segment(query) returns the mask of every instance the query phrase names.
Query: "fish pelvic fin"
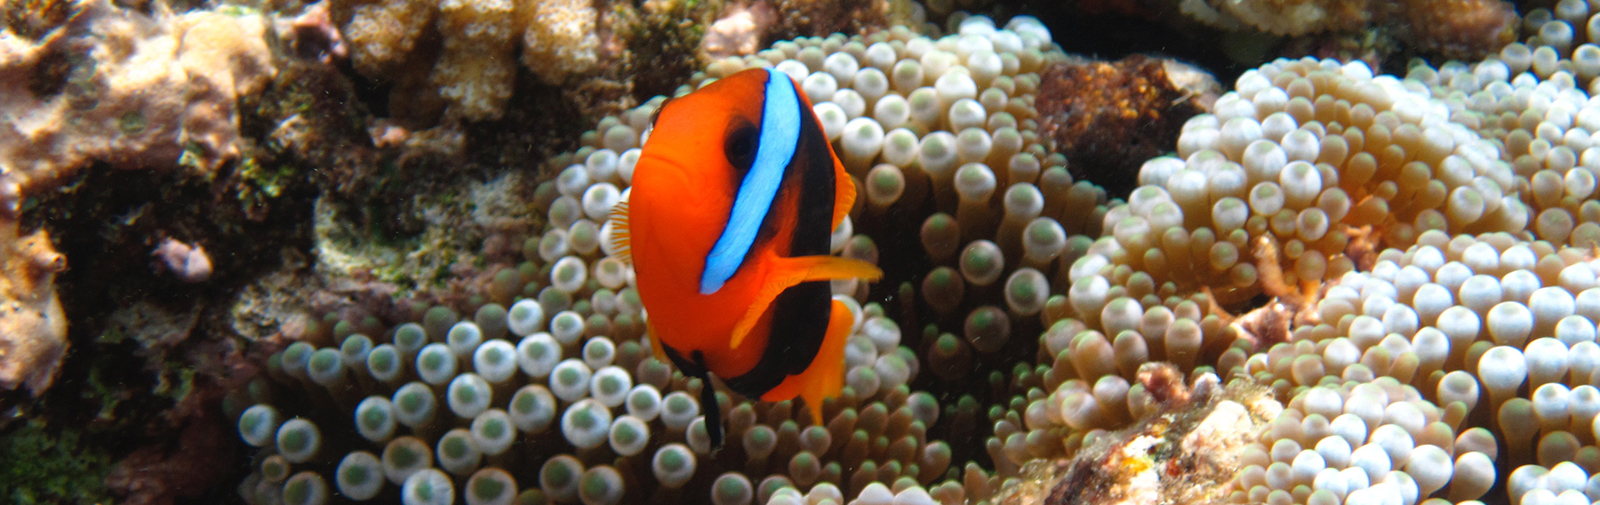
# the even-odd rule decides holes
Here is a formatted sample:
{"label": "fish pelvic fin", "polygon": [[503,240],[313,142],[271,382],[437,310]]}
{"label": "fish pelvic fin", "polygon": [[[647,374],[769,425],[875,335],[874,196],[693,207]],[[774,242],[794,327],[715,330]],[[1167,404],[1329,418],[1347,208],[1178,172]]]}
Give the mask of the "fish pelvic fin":
{"label": "fish pelvic fin", "polygon": [[662,363],[668,363],[669,359],[664,344],[658,336],[653,325],[646,324],[646,333],[655,358]]}
{"label": "fish pelvic fin", "polygon": [[804,399],[812,418],[813,424],[822,425],[822,410],[825,399],[838,396],[842,390],[844,377],[845,344],[854,322],[854,316],[842,301],[832,300],[827,333],[817,354],[809,366],[801,374],[789,376],[782,383],[762,396],[763,401],[780,401],[793,398],[797,396]]}
{"label": "fish pelvic fin", "polygon": [[729,349],[737,348],[759,320],[761,316],[783,291],[802,282],[851,278],[859,278],[869,281],[875,281],[882,277],[882,271],[876,266],[862,260],[832,256],[818,255],[798,257],[772,257],[767,275],[761,289],[752,300],[745,314],[734,327],[729,340]]}
{"label": "fish pelvic fin", "polygon": [[612,228],[610,240],[614,255],[626,265],[632,265],[629,220],[629,203],[625,200],[617,202],[607,219]]}

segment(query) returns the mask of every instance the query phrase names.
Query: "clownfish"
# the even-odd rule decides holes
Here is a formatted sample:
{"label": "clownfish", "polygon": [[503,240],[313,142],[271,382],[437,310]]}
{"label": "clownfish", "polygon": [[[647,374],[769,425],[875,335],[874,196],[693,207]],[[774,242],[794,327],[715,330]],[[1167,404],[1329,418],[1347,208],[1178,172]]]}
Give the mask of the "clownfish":
{"label": "clownfish", "polygon": [[634,267],[637,293],[648,315],[648,331],[657,357],[671,360],[685,374],[703,379],[702,402],[713,446],[722,443],[719,413],[709,375],[714,374],[730,389],[750,398],[779,402],[801,396],[820,425],[822,399],[837,395],[843,386],[844,345],[854,321],[848,307],[832,298],[829,280],[852,278],[877,280],[883,273],[872,263],[830,255],[830,237],[855,202],[855,186],[831,148],[807,98],[787,74],[769,69],[748,69],[662,104],[635,166],[628,200],[618,205],[611,217],[614,250]]}

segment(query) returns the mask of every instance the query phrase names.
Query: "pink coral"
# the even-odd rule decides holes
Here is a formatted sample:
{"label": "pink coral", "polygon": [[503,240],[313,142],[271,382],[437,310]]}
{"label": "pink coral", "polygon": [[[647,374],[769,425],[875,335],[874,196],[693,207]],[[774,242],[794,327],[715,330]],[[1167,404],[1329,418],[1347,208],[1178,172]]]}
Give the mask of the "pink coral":
{"label": "pink coral", "polygon": [[151,253],[162,260],[165,269],[173,273],[186,283],[197,283],[207,280],[212,273],[212,265],[209,257],[203,248],[197,244],[192,246],[168,237]]}

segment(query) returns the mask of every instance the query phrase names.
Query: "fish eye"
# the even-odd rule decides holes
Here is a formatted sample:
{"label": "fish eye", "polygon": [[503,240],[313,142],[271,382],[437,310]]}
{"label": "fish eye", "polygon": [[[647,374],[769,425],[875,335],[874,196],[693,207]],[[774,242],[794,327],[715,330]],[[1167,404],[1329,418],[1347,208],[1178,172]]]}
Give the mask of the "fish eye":
{"label": "fish eye", "polygon": [[724,144],[726,158],[731,165],[742,170],[747,169],[753,163],[758,140],[758,129],[753,125],[746,122],[742,124],[736,124],[729,132]]}

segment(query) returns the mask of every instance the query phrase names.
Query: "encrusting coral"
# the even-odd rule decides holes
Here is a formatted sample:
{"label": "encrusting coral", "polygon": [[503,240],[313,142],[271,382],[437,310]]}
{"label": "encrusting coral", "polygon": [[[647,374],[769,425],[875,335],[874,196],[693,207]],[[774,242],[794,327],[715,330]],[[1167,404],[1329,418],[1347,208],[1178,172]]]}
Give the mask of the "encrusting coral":
{"label": "encrusting coral", "polygon": [[[272,78],[276,70],[264,37],[266,26],[262,15],[197,11],[175,16],[158,2],[150,16],[100,1],[84,3],[67,24],[34,41],[0,30],[0,106],[10,118],[0,130],[0,161],[25,191],[31,192],[95,161],[125,169],[169,167],[185,162],[208,173],[239,155],[238,96],[259,92]],[[58,81],[40,88],[31,80],[34,75],[51,75],[40,67],[58,64],[68,54],[87,55],[68,71]],[[68,30],[90,34],[83,37],[66,37]]]}
{"label": "encrusting coral", "polygon": [[61,308],[53,277],[66,268],[65,257],[55,250],[47,232],[43,229],[22,237],[19,232],[18,217],[21,202],[19,184],[8,178],[0,178],[0,235],[0,264],[5,275],[0,275],[0,388],[10,390],[25,385],[33,395],[38,396],[52,384],[68,348],[66,316]]}

